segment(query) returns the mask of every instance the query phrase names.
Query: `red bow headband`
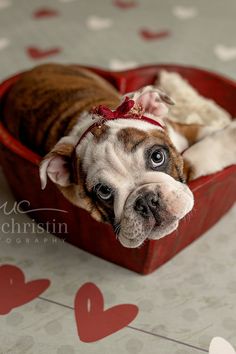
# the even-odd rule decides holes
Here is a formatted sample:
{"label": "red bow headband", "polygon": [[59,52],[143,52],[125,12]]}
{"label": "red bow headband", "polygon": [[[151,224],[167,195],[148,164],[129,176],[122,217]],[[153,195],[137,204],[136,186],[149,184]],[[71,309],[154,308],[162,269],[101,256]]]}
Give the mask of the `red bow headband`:
{"label": "red bow headband", "polygon": [[72,156],[73,168],[74,180],[77,184],[78,180],[78,177],[76,163],[76,148],[84,137],[96,126],[100,127],[107,122],[106,121],[118,119],[131,119],[142,120],[159,127],[164,128],[161,124],[155,120],[150,118],[143,115],[143,111],[141,107],[141,109],[136,109],[132,111],[132,109],[136,102],[128,97],[126,97],[124,101],[113,111],[106,107],[102,105],[96,107],[89,112],[102,118],[90,126],[82,135],[76,145],[73,151]]}
{"label": "red bow headband", "polygon": [[100,105],[91,110],[90,113],[98,116],[102,118],[101,119],[90,126],[82,135],[79,140],[77,144],[78,145],[83,138],[87,135],[87,133],[91,131],[95,126],[100,127],[104,124],[106,123],[106,121],[118,119],[132,119],[145,121],[149,123],[160,127],[163,129],[163,127],[160,123],[155,120],[150,118],[143,115],[143,111],[141,109],[141,113],[136,109],[137,110],[132,110],[136,102],[128,97],[126,97],[124,101],[116,108],[116,110],[111,111],[108,107],[101,105]]}

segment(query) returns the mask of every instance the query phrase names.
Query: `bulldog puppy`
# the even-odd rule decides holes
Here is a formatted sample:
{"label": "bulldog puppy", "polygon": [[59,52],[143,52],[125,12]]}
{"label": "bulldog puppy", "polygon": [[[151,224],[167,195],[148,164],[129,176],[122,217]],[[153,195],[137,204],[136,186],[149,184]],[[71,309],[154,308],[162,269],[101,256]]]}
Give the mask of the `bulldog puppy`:
{"label": "bulldog puppy", "polygon": [[42,188],[45,188],[48,176],[57,185],[66,198],[76,205],[88,211],[96,220],[110,223],[113,227],[119,241],[126,247],[138,247],[147,239],[158,239],[165,236],[175,230],[178,226],[179,222],[193,207],[193,196],[185,182],[182,157],[173,144],[170,138],[163,119],[168,112],[167,105],[173,103],[169,97],[152,86],[148,86],[139,92],[129,95],[121,100],[121,105],[113,111],[104,106],[100,106],[88,113],[84,113],[72,130],[69,136],[63,137],[42,161],[40,168],[40,175],[42,183]]}
{"label": "bulldog puppy", "polygon": [[[3,103],[4,115],[4,122],[10,132],[28,146],[42,155],[46,153],[40,165],[40,177],[44,189],[48,178],[55,183],[65,197],[75,205],[86,210],[98,221],[111,223],[119,241],[126,247],[138,247],[147,239],[158,239],[167,235],[177,228],[180,220],[192,209],[194,201],[192,193],[185,183],[187,178],[194,178],[194,166],[191,162],[191,156],[187,155],[187,149],[197,141],[204,141],[204,137],[213,132],[211,128],[198,125],[188,125],[172,122],[166,118],[168,106],[174,103],[164,92],[150,86],[121,98],[118,92],[107,82],[89,71],[77,67],[50,64],[38,67],[24,74],[6,96]],[[181,153],[186,150],[186,165]]]}
{"label": "bulldog puppy", "polygon": [[[173,122],[166,118],[168,111],[168,105],[174,104],[170,97],[153,86],[148,86],[136,92],[130,93],[121,99],[121,103],[116,110],[111,110],[104,106],[100,106],[89,112],[84,112],[67,137],[63,137],[53,149],[44,158],[40,167],[40,178],[44,189],[47,182],[47,176],[57,185],[66,198],[76,205],[88,211],[96,220],[110,223],[113,227],[118,239],[123,246],[131,248],[138,247],[147,239],[160,239],[177,229],[180,220],[192,209],[194,202],[193,194],[184,182],[219,170],[236,162],[236,143],[228,156],[221,161],[220,147],[224,144],[224,152],[227,148],[226,142],[235,139],[235,123],[231,124],[223,131],[218,128],[195,124],[189,125]],[[205,155],[209,138],[213,148],[211,155],[212,163],[208,164]]]}

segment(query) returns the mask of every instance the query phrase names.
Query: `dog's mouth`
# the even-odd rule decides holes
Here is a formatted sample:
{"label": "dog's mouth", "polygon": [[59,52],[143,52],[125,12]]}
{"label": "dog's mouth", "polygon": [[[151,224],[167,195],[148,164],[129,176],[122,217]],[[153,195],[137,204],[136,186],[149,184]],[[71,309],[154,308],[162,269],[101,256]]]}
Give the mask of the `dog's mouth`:
{"label": "dog's mouth", "polygon": [[180,220],[177,220],[179,219],[173,217],[171,221],[170,220],[166,223],[159,225],[157,223],[151,231],[147,238],[149,239],[153,239],[153,240],[162,238],[168,235],[177,229]]}
{"label": "dog's mouth", "polygon": [[153,222],[150,222],[149,226],[141,233],[137,235],[128,236],[124,233],[122,233],[122,230],[120,226],[119,230],[120,231],[116,233],[117,237],[117,238],[121,244],[125,247],[130,248],[136,248],[142,245],[147,239],[154,240],[159,239],[166,236],[172,232],[176,230],[179,224],[179,220],[173,217],[168,220],[156,221],[154,218]]}

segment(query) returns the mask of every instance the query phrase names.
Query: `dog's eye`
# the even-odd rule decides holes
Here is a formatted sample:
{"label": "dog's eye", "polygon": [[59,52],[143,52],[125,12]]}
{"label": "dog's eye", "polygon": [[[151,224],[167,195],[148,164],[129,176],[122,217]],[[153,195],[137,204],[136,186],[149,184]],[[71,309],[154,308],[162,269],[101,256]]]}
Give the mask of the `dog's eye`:
{"label": "dog's eye", "polygon": [[163,165],[165,161],[165,153],[162,149],[158,149],[154,151],[153,151],[150,157],[152,166],[154,168],[158,167]]}
{"label": "dog's eye", "polygon": [[97,184],[94,188],[96,195],[103,200],[108,200],[113,196],[113,192],[111,188],[104,184],[98,183],[100,184]]}

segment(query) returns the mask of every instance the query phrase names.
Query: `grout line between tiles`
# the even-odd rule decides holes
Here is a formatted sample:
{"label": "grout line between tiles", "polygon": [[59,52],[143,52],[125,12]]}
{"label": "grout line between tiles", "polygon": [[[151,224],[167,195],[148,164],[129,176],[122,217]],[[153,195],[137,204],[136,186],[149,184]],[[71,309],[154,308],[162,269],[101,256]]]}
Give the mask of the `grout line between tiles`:
{"label": "grout line between tiles", "polygon": [[[151,332],[128,325],[127,328],[141,332],[145,334],[151,335],[156,337],[182,345],[200,351],[207,353],[209,351],[200,347],[195,346],[181,341],[161,335]],[[74,310],[74,307],[67,305],[61,303],[41,296],[38,296],[39,299],[45,301],[55,304],[59,306],[73,310]]]}
{"label": "grout line between tiles", "polygon": [[38,298],[44,301],[46,301],[60,306],[74,310],[74,307],[60,303],[56,301],[42,297],[43,296],[38,296]]}
{"label": "grout line between tiles", "polygon": [[172,338],[161,335],[151,332],[141,329],[131,326],[128,325],[127,327],[134,330],[141,332],[145,334],[147,334],[158,337],[159,338],[176,343],[181,344],[183,345],[197,350],[200,351],[208,353],[208,350],[192,345],[178,340],[176,340]]}

